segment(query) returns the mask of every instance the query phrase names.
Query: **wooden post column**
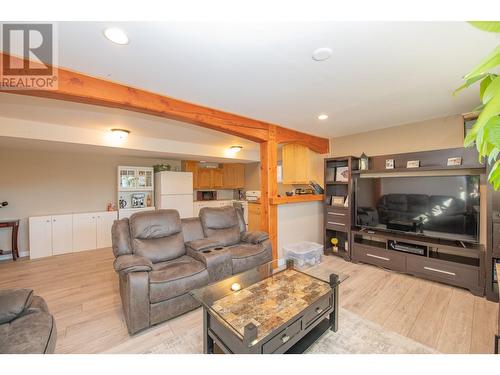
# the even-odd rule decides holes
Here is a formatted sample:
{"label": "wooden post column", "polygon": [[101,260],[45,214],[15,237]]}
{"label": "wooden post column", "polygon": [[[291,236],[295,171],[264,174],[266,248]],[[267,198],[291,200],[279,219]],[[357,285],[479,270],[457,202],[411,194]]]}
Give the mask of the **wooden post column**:
{"label": "wooden post column", "polygon": [[277,259],[278,255],[277,242],[277,205],[271,205],[271,198],[276,197],[278,192],[277,173],[277,155],[276,126],[270,126],[268,141],[262,142],[260,146],[261,176],[261,230],[268,232],[272,243],[273,259]]}

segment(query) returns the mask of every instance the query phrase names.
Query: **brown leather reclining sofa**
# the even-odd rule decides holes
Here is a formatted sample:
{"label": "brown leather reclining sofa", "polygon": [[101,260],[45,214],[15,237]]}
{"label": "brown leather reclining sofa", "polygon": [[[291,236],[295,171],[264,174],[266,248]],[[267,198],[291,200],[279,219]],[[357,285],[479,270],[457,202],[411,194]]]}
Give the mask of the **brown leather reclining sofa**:
{"label": "brown leather reclining sofa", "polygon": [[113,251],[116,258],[114,264],[115,271],[119,274],[120,292],[127,325],[130,335],[196,308],[200,305],[189,293],[192,290],[241,272],[272,260],[272,249],[268,234],[264,232],[247,232],[242,212],[230,206],[222,208],[203,208],[200,212],[199,218],[180,219],[179,214],[176,210],[161,210],[134,214],[128,219],[116,220],[112,228]]}

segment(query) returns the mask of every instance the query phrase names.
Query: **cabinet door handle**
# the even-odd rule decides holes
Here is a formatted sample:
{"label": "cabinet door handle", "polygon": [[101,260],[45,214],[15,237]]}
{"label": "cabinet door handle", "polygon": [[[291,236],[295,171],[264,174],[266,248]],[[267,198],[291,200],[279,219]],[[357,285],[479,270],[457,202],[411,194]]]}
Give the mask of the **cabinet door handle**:
{"label": "cabinet door handle", "polygon": [[367,253],[366,256],[382,260],[386,261],[390,261],[390,258],[388,258]]}
{"label": "cabinet door handle", "polygon": [[329,215],[341,216],[345,216],[345,214],[341,213],[332,212],[328,212]]}
{"label": "cabinet door handle", "polygon": [[285,334],[286,335],[283,335],[281,339],[282,343],[286,343],[288,340],[289,342],[290,336]]}
{"label": "cabinet door handle", "polygon": [[431,271],[445,274],[453,276],[456,276],[456,273],[442,270],[429,267],[424,266],[424,269]]}
{"label": "cabinet door handle", "polygon": [[317,309],[315,310],[318,315],[322,313],[323,311],[323,309],[318,307],[319,308],[315,308]]}
{"label": "cabinet door handle", "polygon": [[328,224],[343,226],[345,226],[345,224],[343,223],[334,222],[328,221]]}

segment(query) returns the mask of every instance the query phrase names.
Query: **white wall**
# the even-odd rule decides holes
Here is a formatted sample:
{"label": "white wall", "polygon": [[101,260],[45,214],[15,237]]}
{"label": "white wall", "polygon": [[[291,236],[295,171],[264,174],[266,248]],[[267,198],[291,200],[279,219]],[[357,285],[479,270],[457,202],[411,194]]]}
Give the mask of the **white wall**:
{"label": "white wall", "polygon": [[283,259],[283,246],[303,241],[310,241],[323,244],[323,202],[314,201],[313,202],[278,205],[278,257]]}

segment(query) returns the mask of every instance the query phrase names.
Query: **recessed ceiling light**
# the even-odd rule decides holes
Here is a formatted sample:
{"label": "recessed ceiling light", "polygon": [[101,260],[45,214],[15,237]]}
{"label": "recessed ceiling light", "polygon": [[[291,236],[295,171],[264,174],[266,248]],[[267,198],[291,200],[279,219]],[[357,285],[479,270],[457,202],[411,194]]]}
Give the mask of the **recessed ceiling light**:
{"label": "recessed ceiling light", "polygon": [[332,56],[333,52],[330,48],[324,47],[323,48],[319,48],[313,51],[312,58],[316,61],[323,61],[327,60]]}
{"label": "recessed ceiling light", "polygon": [[129,39],[126,33],[122,30],[118,28],[114,27],[109,27],[111,28],[106,28],[104,31],[104,36],[109,40],[117,44],[124,45],[128,44],[129,43]]}
{"label": "recessed ceiling light", "polygon": [[318,114],[318,119],[320,120],[324,120],[328,119],[328,115],[326,114],[320,114],[319,116]]}
{"label": "recessed ceiling light", "polygon": [[119,141],[123,141],[127,139],[130,132],[130,131],[122,129],[113,129],[111,130],[114,140]]}
{"label": "recessed ceiling light", "polygon": [[237,152],[242,151],[240,150],[244,147],[238,145],[234,145],[230,147],[230,150],[236,153]]}

